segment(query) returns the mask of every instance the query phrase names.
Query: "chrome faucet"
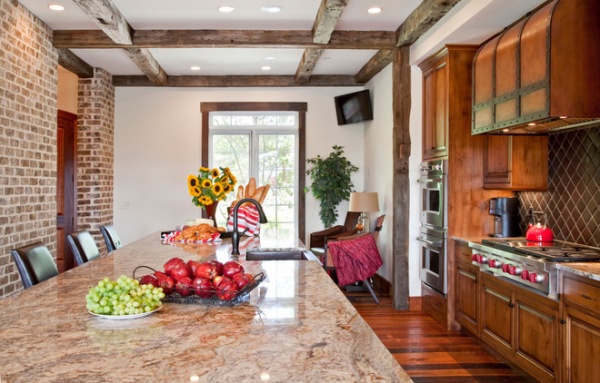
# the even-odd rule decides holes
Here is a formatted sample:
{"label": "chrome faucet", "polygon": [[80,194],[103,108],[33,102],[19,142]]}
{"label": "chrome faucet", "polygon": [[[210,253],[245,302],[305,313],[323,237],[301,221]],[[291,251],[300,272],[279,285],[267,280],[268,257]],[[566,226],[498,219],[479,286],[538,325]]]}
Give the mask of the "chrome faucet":
{"label": "chrome faucet", "polygon": [[239,243],[240,235],[238,231],[238,212],[239,208],[243,203],[248,202],[252,203],[257,207],[259,214],[259,223],[267,223],[268,221],[260,204],[255,200],[251,198],[245,198],[238,201],[233,210],[233,221],[232,244],[232,251],[231,255],[240,255],[239,248]]}

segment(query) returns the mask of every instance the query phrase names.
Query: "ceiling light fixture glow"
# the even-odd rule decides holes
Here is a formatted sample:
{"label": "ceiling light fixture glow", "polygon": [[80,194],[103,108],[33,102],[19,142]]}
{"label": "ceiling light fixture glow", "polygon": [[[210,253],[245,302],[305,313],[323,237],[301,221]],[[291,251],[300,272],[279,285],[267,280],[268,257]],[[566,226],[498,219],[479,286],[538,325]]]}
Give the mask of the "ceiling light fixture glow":
{"label": "ceiling light fixture glow", "polygon": [[382,12],[382,8],[380,7],[372,7],[368,9],[368,13],[373,14],[378,14]]}
{"label": "ceiling light fixture glow", "polygon": [[199,71],[201,69],[200,66],[192,66],[191,65],[190,70],[195,71]]}
{"label": "ceiling light fixture glow", "polygon": [[221,12],[224,13],[229,13],[234,11],[235,9],[234,7],[230,6],[221,6],[217,9]]}
{"label": "ceiling light fixture glow", "polygon": [[266,71],[270,71],[271,69],[271,67],[269,66],[263,66],[262,65],[261,70]]}
{"label": "ceiling light fixture glow", "polygon": [[272,13],[272,14],[281,12],[283,8],[280,6],[270,5],[272,6],[263,6],[259,9],[263,12],[268,13]]}
{"label": "ceiling light fixture glow", "polygon": [[62,11],[66,8],[65,7],[59,4],[51,4],[47,7],[50,9],[54,11]]}

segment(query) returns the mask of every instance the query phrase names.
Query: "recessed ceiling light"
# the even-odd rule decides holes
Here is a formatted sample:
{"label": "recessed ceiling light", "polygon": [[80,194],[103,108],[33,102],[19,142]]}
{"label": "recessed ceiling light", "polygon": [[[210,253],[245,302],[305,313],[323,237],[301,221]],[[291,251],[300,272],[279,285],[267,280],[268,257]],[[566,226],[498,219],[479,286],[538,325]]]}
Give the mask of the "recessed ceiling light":
{"label": "recessed ceiling light", "polygon": [[262,60],[265,61],[275,61],[276,59],[276,57],[272,56],[266,56],[265,58],[264,56]]}
{"label": "recessed ceiling light", "polygon": [[200,66],[192,66],[191,65],[190,70],[195,71],[199,71],[201,69]]}
{"label": "recessed ceiling light", "polygon": [[530,126],[536,126],[536,123],[535,122],[531,122],[526,125]]}
{"label": "recessed ceiling light", "polygon": [[272,70],[271,69],[271,67],[269,66],[263,66],[262,65],[261,70],[266,71]]}
{"label": "recessed ceiling light", "polygon": [[235,10],[235,8],[231,6],[221,6],[217,9],[221,12],[224,13],[229,13]]}
{"label": "recessed ceiling light", "polygon": [[368,9],[368,13],[372,14],[376,14],[381,13],[382,9],[381,7],[372,7]]}
{"label": "recessed ceiling light", "polygon": [[51,4],[47,7],[50,9],[54,11],[63,11],[65,9],[64,6],[63,6],[59,4]]}
{"label": "recessed ceiling light", "polygon": [[262,12],[269,13],[279,13],[282,9],[282,7],[280,6],[270,5],[272,6],[263,6],[260,8]]}

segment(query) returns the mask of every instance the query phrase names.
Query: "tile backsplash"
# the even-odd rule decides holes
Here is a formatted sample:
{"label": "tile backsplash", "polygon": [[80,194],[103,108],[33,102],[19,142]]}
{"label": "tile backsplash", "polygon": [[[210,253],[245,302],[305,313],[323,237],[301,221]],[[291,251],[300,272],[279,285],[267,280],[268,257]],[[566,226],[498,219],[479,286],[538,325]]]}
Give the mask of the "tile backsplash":
{"label": "tile backsplash", "polygon": [[547,192],[524,192],[518,193],[520,204],[520,218],[522,228],[525,232],[528,221],[528,212],[531,206],[535,210],[541,210],[547,214],[548,227],[552,228],[555,238],[568,241],[600,247],[600,126],[596,127],[549,135],[549,187]]}

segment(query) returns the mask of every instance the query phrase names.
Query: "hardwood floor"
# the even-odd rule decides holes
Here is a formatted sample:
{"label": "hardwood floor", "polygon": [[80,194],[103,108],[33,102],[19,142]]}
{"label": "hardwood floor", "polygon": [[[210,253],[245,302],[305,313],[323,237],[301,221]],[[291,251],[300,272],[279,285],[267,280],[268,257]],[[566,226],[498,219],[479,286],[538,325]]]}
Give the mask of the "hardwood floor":
{"label": "hardwood floor", "polygon": [[496,383],[530,383],[534,381],[502,362],[478,345],[475,340],[458,331],[448,331],[427,315],[418,311],[401,311],[393,310],[390,297],[380,297],[381,304],[377,305],[369,294],[349,293],[347,296],[357,310],[412,379],[416,383],[466,383],[473,382]]}

